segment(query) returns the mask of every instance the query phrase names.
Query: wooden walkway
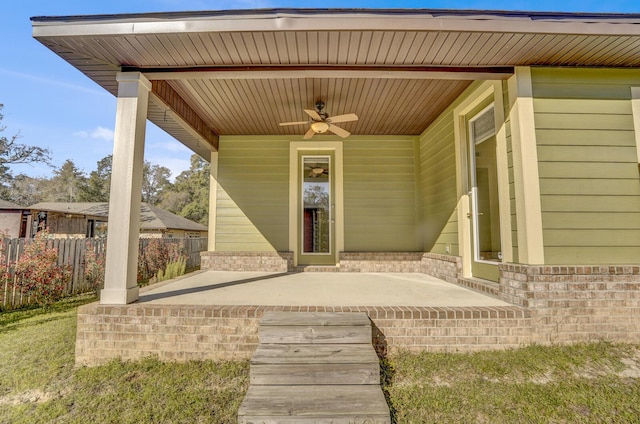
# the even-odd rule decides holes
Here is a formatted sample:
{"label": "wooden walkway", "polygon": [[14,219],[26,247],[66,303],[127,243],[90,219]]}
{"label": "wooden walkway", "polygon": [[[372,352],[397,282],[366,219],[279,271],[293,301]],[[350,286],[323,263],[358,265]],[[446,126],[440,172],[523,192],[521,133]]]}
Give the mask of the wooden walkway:
{"label": "wooden walkway", "polygon": [[380,386],[378,358],[371,343],[372,337],[371,322],[365,313],[265,312],[260,324],[260,344],[252,358],[250,376],[250,387],[240,408],[238,418],[239,424],[260,423],[366,423],[385,424],[390,423],[390,413]]}

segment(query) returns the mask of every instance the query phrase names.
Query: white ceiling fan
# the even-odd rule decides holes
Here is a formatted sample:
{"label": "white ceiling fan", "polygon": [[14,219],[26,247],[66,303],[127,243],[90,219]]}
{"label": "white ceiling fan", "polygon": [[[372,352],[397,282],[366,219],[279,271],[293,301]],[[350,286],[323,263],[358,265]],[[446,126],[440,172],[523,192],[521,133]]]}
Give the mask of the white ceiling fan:
{"label": "white ceiling fan", "polygon": [[335,125],[333,123],[348,122],[358,120],[358,116],[352,113],[348,114],[339,115],[331,117],[324,111],[325,103],[322,101],[317,101],[315,105],[316,110],[303,109],[311,118],[311,120],[303,121],[279,123],[280,126],[300,125],[309,124],[310,126],[309,130],[304,135],[303,139],[309,139],[315,134],[325,133],[328,131],[333,133],[343,138],[349,137],[350,133],[342,128]]}

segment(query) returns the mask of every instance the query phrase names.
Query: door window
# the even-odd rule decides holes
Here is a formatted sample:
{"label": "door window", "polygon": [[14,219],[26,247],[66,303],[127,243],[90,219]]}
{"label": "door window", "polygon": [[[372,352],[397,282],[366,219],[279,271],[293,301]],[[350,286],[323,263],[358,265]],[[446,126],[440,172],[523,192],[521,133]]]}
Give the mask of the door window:
{"label": "door window", "polygon": [[303,181],[302,188],[302,253],[307,254],[331,254],[331,201],[331,193],[330,156],[302,156],[302,162]]}
{"label": "door window", "polygon": [[476,262],[485,262],[494,263],[501,262],[502,257],[501,250],[500,221],[497,175],[496,141],[495,132],[494,106],[490,105],[472,119],[469,123],[471,172],[472,200],[472,225],[474,244],[474,258]]}

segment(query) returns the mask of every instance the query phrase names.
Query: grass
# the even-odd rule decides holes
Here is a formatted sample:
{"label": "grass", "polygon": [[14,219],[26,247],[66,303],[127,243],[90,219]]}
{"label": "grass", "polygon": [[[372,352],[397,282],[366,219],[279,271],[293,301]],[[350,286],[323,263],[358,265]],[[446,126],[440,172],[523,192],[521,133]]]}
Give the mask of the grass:
{"label": "grass", "polygon": [[75,368],[74,363],[76,307],[58,306],[48,310],[38,309],[0,314],[0,423],[88,423],[236,423],[238,408],[248,384],[248,362],[217,362],[209,361],[166,364],[152,358],[136,362],[113,361],[103,366]]}
{"label": "grass", "polygon": [[[85,297],[61,302],[48,309],[31,309],[0,314],[0,423],[158,423],[236,423],[238,409],[248,385],[248,361],[166,363],[150,358],[135,362],[114,361],[102,366],[87,368],[74,366],[74,349],[77,306],[92,299]],[[592,343],[569,346],[533,346],[515,350],[466,354],[400,353],[383,361],[383,385],[396,423],[561,423],[640,422],[640,345]]]}
{"label": "grass", "polygon": [[567,346],[532,346],[515,350],[466,354],[402,353],[383,362],[383,387],[392,407],[392,413],[396,423],[513,423],[517,422],[536,423],[606,423],[640,423],[640,346],[600,342]]}

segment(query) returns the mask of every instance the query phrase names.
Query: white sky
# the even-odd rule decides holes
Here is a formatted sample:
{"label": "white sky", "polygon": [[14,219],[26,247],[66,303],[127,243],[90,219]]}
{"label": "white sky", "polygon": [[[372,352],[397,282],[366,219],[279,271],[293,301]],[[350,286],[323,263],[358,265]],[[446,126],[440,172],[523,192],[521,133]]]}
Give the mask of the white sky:
{"label": "white sky", "polygon": [[[112,152],[115,111],[115,98],[109,94],[31,37],[30,16],[44,16],[176,11],[295,7],[304,8],[443,8],[577,12],[623,12],[640,13],[640,0],[566,0],[562,2],[545,0],[508,1],[504,0],[418,1],[326,1],[208,0],[115,0],[104,1],[82,0],[24,0],[5,2],[0,13],[0,38],[2,45],[0,56],[0,103],[4,104],[2,125],[8,127],[2,134],[9,137],[19,131],[22,143],[47,147],[52,150],[54,165],[59,166],[69,158],[82,170],[88,173],[96,168],[96,162]],[[175,176],[189,167],[190,151],[154,125],[148,124],[145,159],[168,167]],[[35,177],[51,175],[51,169],[43,166],[22,166],[12,168],[14,173],[23,173]]]}

